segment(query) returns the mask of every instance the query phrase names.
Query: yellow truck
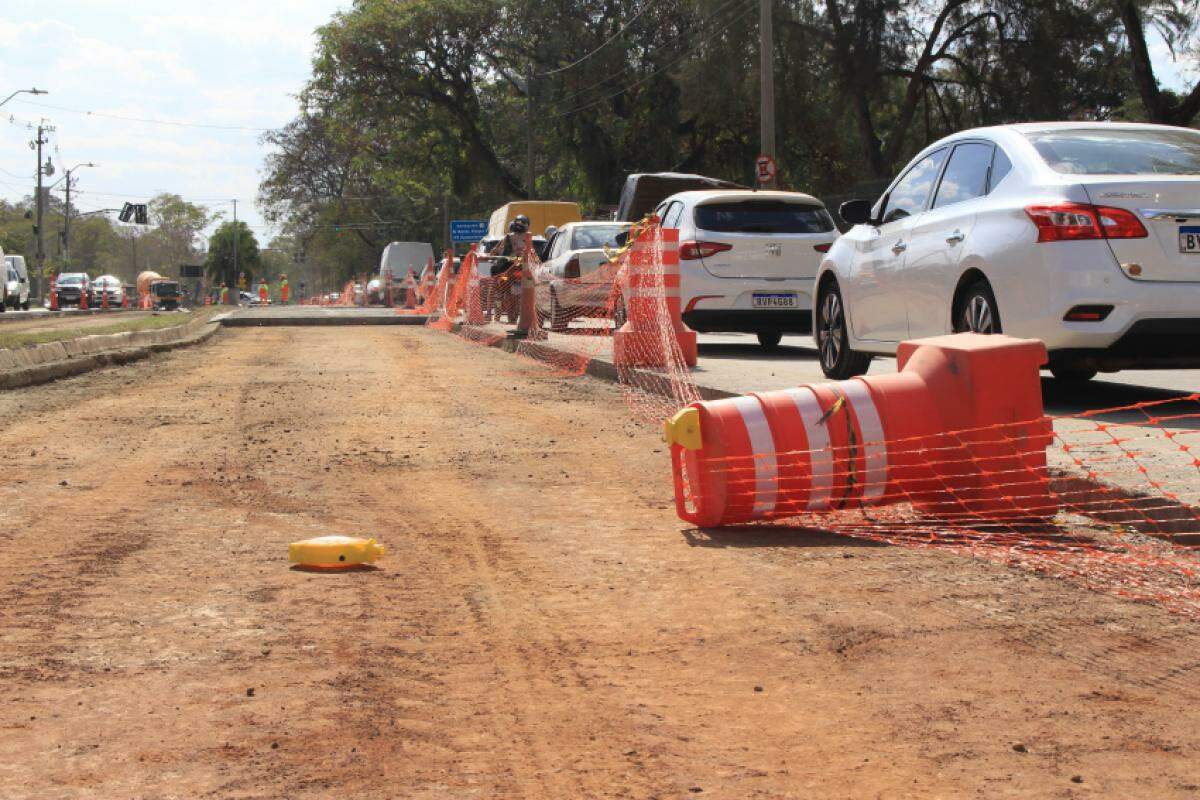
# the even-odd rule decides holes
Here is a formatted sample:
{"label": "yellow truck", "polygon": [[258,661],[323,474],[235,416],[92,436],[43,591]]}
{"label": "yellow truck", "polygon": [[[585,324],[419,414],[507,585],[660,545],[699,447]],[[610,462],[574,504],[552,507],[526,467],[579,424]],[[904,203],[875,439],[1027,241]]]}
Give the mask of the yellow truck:
{"label": "yellow truck", "polygon": [[583,220],[578,203],[566,201],[513,201],[495,210],[490,216],[486,241],[498,241],[507,233],[509,224],[516,216],[523,214],[530,219],[530,232],[537,236],[542,236],[546,228],[551,226],[560,227],[569,222],[577,222]]}

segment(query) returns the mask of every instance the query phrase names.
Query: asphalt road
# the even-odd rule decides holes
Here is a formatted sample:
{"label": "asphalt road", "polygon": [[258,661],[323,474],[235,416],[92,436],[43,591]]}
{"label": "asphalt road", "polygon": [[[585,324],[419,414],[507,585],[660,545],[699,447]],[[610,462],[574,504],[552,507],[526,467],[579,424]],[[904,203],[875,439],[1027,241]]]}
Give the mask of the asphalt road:
{"label": "asphalt road", "polygon": [[[737,392],[769,390],[824,380],[811,338],[806,336],[788,336],[775,352],[765,352],[752,334],[700,334],[699,339],[699,364],[696,373],[697,383]],[[1112,408],[1142,402],[1186,396],[1200,391],[1200,370],[1131,370],[1117,373],[1103,374],[1081,387],[1064,386],[1044,372],[1043,391],[1047,412],[1053,414],[1070,414],[1085,410]],[[876,358],[872,363],[868,375],[885,374],[897,370],[893,358]]]}

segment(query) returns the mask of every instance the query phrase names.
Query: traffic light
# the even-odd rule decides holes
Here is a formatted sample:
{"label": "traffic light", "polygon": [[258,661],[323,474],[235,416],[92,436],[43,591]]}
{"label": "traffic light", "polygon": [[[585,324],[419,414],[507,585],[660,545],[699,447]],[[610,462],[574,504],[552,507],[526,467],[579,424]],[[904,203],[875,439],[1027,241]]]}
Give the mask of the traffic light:
{"label": "traffic light", "polygon": [[122,223],[128,223],[132,220],[135,224],[144,225],[148,224],[147,204],[134,204],[125,202],[118,218]]}

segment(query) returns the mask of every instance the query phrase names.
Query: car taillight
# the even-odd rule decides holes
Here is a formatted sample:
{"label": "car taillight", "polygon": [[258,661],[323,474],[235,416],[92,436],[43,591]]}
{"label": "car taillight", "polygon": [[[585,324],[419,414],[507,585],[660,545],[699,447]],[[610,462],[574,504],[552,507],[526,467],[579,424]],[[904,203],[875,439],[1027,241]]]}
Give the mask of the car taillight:
{"label": "car taillight", "polygon": [[831,249],[832,243],[824,243],[820,244],[814,245],[814,250],[821,253],[827,253]]}
{"label": "car taillight", "polygon": [[1038,242],[1068,241],[1106,238],[1115,239],[1146,238],[1147,230],[1133,213],[1125,209],[1078,203],[1063,202],[1054,204],[1026,206],[1025,211],[1038,229]]}
{"label": "car taillight", "polygon": [[679,255],[681,260],[691,260],[710,257],[718,253],[728,251],[732,249],[732,245],[728,244],[708,242],[687,241],[681,243],[679,247]]}
{"label": "car taillight", "polygon": [[581,268],[579,259],[577,256],[571,258],[564,267],[564,277],[570,279],[578,279],[581,274]]}

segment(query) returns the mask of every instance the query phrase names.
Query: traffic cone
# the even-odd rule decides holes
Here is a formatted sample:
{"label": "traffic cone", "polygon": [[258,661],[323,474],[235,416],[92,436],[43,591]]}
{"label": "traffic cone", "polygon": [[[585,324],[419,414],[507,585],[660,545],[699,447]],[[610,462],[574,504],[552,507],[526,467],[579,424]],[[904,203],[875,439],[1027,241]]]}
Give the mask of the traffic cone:
{"label": "traffic cone", "polygon": [[50,280],[50,289],[49,294],[50,310],[55,311],[59,309],[57,289],[56,280],[56,276],[52,276]]}

